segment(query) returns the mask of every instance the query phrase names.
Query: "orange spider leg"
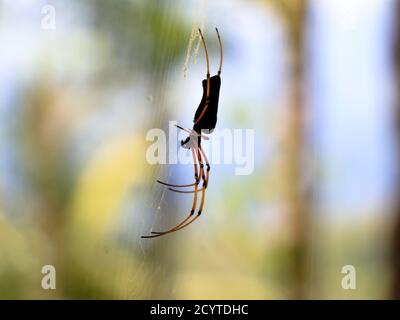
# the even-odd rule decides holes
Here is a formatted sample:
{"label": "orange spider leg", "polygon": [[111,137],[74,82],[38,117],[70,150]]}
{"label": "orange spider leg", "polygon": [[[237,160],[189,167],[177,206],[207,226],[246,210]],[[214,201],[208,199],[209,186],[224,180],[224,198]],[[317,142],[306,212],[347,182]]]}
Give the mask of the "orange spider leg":
{"label": "orange spider leg", "polygon": [[[203,181],[203,188],[201,189],[202,193],[202,197],[199,209],[196,216],[191,220],[185,224],[181,223],[180,226],[176,226],[176,227],[168,231],[163,233],[159,232],[151,232],[156,234],[159,236],[164,235],[171,232],[175,232],[186,227],[192,223],[196,220],[201,216],[204,205],[205,197],[205,190],[207,189],[208,179],[209,181],[210,164],[205,154],[200,145],[198,153],[199,157],[199,161],[202,161],[201,160],[200,152],[203,157],[204,157],[204,161],[206,162],[207,169],[207,173],[205,178],[204,173],[202,177]],[[203,167],[203,163],[201,162],[200,163],[201,167]],[[197,191],[195,192],[199,191],[201,190],[195,190]]]}
{"label": "orange spider leg", "polygon": [[[195,186],[194,197],[193,201],[192,208],[188,216],[180,223],[174,227],[167,231],[163,232],[151,232],[156,235],[146,236],[142,236],[142,238],[152,238],[156,237],[175,231],[175,228],[178,228],[189,220],[193,215],[196,208],[197,202],[197,197],[198,193],[197,191],[198,187],[198,183],[196,183]],[[199,178],[197,165],[195,153],[196,153],[200,163],[201,159],[200,155],[197,151],[197,147],[195,152],[193,148],[192,149],[192,153],[194,162],[194,166],[195,174],[196,181],[199,181]],[[200,165],[200,177],[204,177],[204,170],[202,165]]]}
{"label": "orange spider leg", "polygon": [[205,104],[204,108],[201,113],[197,120],[195,122],[196,124],[201,120],[208,108],[209,101],[210,97],[210,80],[209,61],[208,52],[204,38],[201,30],[199,28],[199,31],[202,41],[205,52],[206,57],[207,69],[207,86],[206,93]]}
{"label": "orange spider leg", "polygon": [[[199,192],[203,190],[203,189],[207,189],[208,185],[209,176],[210,170],[210,165],[206,155],[204,151],[200,145],[199,149],[206,164],[207,168],[206,171],[207,169],[206,177],[204,181],[204,187],[200,189],[196,190]],[[174,189],[172,188],[167,188],[170,190],[177,193],[192,193],[197,192],[194,190],[187,190],[183,191]]]}

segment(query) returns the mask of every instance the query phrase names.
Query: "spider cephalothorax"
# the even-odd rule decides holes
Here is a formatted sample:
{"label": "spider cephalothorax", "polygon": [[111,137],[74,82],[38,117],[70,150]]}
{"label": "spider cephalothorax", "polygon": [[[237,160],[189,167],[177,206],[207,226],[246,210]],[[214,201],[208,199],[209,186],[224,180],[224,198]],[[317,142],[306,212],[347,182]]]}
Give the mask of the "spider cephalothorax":
{"label": "spider cephalothorax", "polygon": [[[221,39],[217,27],[216,29],[220,50],[220,63],[217,75],[210,77],[208,52],[203,35],[199,28],[200,36],[204,47],[206,59],[207,69],[206,79],[202,80],[203,91],[203,95],[200,103],[195,113],[193,129],[192,130],[176,126],[180,129],[190,133],[186,139],[181,141],[181,146],[191,150],[194,163],[194,175],[195,183],[179,185],[166,183],[158,180],[157,181],[162,184],[169,187],[169,190],[180,193],[194,193],[193,202],[191,210],[188,216],[181,222],[174,227],[166,231],[160,232],[151,232],[153,235],[145,236],[141,238],[152,238],[162,236],[179,230],[187,226],[196,220],[201,214],[204,206],[205,196],[205,191],[207,188],[209,180],[210,165],[204,151],[201,146],[201,139],[209,139],[203,134],[208,134],[212,132],[216,126],[220,88],[221,84],[221,75],[223,55]],[[199,192],[201,192],[201,200],[196,216],[195,214]],[[194,190],[182,190],[173,188],[185,188],[187,187],[194,187]],[[203,181],[201,188],[198,187],[201,181]],[[204,161],[207,168],[204,168]]]}

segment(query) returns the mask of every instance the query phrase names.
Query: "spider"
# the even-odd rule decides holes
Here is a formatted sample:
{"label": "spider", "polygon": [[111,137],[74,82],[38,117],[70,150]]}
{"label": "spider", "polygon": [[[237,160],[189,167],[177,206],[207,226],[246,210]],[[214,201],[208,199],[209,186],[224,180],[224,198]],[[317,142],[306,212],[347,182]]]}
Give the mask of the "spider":
{"label": "spider", "polygon": [[[199,32],[205,53],[207,68],[206,79],[202,80],[203,95],[200,103],[195,113],[193,130],[191,130],[177,125],[178,128],[190,134],[186,139],[181,141],[181,147],[191,150],[193,158],[194,168],[194,175],[195,183],[178,185],[176,184],[170,184],[157,180],[157,182],[168,187],[169,190],[179,193],[194,193],[193,201],[191,210],[187,217],[174,227],[166,231],[160,232],[151,232],[152,235],[146,236],[142,236],[142,238],[153,238],[163,236],[180,230],[188,226],[200,217],[204,206],[205,198],[205,192],[208,186],[210,169],[210,164],[204,151],[201,146],[201,139],[210,139],[202,133],[211,133],[215,128],[217,121],[217,117],[220,87],[221,85],[221,74],[223,58],[223,52],[221,38],[217,27],[216,30],[220,51],[220,62],[217,75],[210,77],[208,50],[202,32],[199,28]],[[195,216],[195,211],[197,207],[198,193],[201,192],[200,206]],[[174,188],[185,188],[187,187],[194,187],[194,190],[180,190]],[[198,188],[202,179],[203,182],[202,187]],[[206,170],[204,170],[204,165],[203,161],[205,162]]]}

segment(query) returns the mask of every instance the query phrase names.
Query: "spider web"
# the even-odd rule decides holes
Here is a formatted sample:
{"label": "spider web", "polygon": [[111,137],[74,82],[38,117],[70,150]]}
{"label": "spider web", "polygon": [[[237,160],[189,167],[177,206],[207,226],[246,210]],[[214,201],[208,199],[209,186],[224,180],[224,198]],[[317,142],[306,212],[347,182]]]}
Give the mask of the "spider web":
{"label": "spider web", "polygon": [[[183,165],[161,165],[155,170],[152,179],[148,181],[148,190],[144,191],[143,196],[147,199],[135,210],[134,217],[136,224],[140,226],[136,231],[135,238],[131,240],[131,246],[139,248],[135,255],[141,262],[128,276],[128,289],[126,297],[129,299],[141,298],[155,295],[151,292],[147,291],[146,286],[138,286],[137,283],[140,277],[144,275],[149,278],[149,283],[154,281],[158,276],[151,272],[146,271],[149,265],[153,268],[155,262],[157,265],[155,273],[167,276],[168,272],[168,265],[173,265],[173,259],[169,259],[165,264],[165,257],[160,258],[162,250],[171,251],[173,244],[167,239],[140,239],[136,239],[142,235],[149,235],[153,231],[158,231],[171,228],[183,220],[189,212],[186,203],[191,203],[193,199],[192,194],[188,197],[181,197],[171,192],[164,186],[158,184],[155,180],[158,179],[172,183],[185,183],[192,182],[193,178],[193,162]],[[193,6],[192,25],[183,64],[183,77],[186,78],[188,73],[190,63],[196,64],[201,44],[201,39],[198,33],[198,29],[204,29],[208,4],[208,0],[198,0]],[[139,219],[140,223],[136,223]]]}
{"label": "spider web", "polygon": [[[206,14],[208,6],[208,0],[203,0],[205,1],[197,3],[195,10],[195,15],[193,19],[192,27],[190,37],[188,43],[183,69],[183,75],[186,79],[188,71],[190,60],[193,54],[193,63],[197,65],[197,58],[200,48],[201,43],[201,39],[198,32],[199,27],[203,32],[204,28],[206,19]],[[197,42],[193,50],[193,47],[197,38]],[[201,18],[196,19],[196,16]]]}

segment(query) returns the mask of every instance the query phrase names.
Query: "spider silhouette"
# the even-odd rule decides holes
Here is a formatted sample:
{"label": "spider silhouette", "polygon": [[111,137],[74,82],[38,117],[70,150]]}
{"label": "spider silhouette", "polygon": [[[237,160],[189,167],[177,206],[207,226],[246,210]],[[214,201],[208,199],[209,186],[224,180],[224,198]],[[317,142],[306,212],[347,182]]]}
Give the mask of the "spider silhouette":
{"label": "spider silhouette", "polygon": [[[205,199],[205,192],[208,186],[210,170],[210,164],[204,151],[201,146],[201,139],[209,139],[204,133],[210,134],[216,126],[220,88],[221,84],[221,74],[223,58],[223,52],[221,38],[217,27],[216,29],[220,50],[220,61],[218,73],[210,78],[209,57],[205,41],[201,30],[199,28],[199,33],[202,41],[205,53],[207,68],[206,79],[202,80],[203,93],[201,101],[195,113],[193,129],[188,129],[177,125],[178,128],[190,134],[186,139],[181,141],[181,146],[192,151],[194,166],[194,182],[190,184],[171,184],[157,180],[157,182],[168,187],[169,190],[179,193],[193,193],[193,201],[191,210],[187,217],[174,227],[168,230],[160,232],[153,231],[150,236],[142,236],[142,238],[153,238],[163,236],[175,232],[184,228],[191,224],[201,216],[203,210]],[[199,207],[196,214],[195,213],[197,206],[199,192],[201,192],[201,198]],[[182,190],[174,188],[186,188],[188,187],[194,187],[194,190]],[[203,181],[201,189],[199,186],[201,181]],[[205,162],[206,169],[205,171],[203,161]]]}

